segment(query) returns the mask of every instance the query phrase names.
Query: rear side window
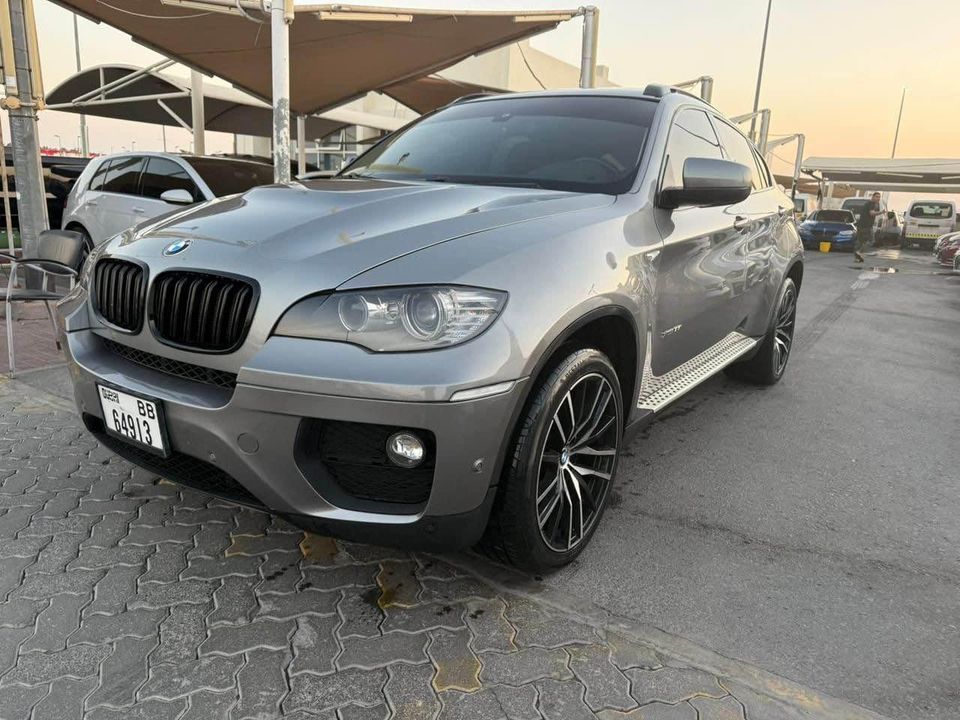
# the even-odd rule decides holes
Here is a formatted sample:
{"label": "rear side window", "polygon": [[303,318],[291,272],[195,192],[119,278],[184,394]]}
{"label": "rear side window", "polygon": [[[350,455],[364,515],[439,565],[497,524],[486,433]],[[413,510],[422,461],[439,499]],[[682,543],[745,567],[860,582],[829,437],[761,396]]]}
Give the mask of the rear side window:
{"label": "rear side window", "polygon": [[759,171],[756,158],[750,144],[744,136],[724,121],[717,120],[716,125],[718,133],[728,159],[746,166],[750,171],[754,191],[764,186],[758,176]]}
{"label": "rear side window", "polygon": [[769,167],[759,153],[754,147],[754,157],[758,172],[757,179],[761,188],[771,187],[772,183]]}
{"label": "rear side window", "polygon": [[183,167],[174,161],[166,158],[156,157],[148,157],[146,167],[141,178],[141,193],[144,197],[159,199],[164,192],[173,189],[183,189],[188,191],[196,202],[203,199],[199,189]]}
{"label": "rear side window", "polygon": [[185,159],[201,177],[216,197],[246,192],[253,187],[274,183],[273,166],[266,164],[233,160],[202,157],[187,157]]}
{"label": "rear side window", "polygon": [[144,157],[124,157],[111,159],[102,188],[103,191],[133,195],[138,194],[139,175],[143,165]]}
{"label": "rear side window", "polygon": [[684,109],[677,114],[670,132],[667,151],[667,159],[662,188],[677,188],[683,186],[683,166],[686,159],[694,157],[700,158],[723,159],[719,142],[706,113],[696,109]]}
{"label": "rear side window", "polygon": [[111,161],[110,160],[100,161],[99,165],[96,169],[88,185],[88,190],[102,190],[103,185],[106,174]]}

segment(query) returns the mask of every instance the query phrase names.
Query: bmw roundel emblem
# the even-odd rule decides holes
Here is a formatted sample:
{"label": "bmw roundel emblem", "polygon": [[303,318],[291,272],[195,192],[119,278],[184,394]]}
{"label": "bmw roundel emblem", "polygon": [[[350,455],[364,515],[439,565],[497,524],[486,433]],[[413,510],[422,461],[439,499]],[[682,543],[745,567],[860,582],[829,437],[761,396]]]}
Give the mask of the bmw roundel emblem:
{"label": "bmw roundel emblem", "polygon": [[164,248],[163,255],[168,256],[176,255],[186,250],[190,245],[192,241],[188,239],[182,239],[171,243]]}

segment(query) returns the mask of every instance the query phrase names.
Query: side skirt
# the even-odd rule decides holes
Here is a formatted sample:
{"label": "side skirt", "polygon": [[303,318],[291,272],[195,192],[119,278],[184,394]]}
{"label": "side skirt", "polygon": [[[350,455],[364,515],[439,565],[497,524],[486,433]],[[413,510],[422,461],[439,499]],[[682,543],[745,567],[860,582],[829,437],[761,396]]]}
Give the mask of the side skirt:
{"label": "side skirt", "polygon": [[682,364],[661,376],[655,376],[652,371],[651,360],[651,344],[649,334],[639,396],[637,404],[637,409],[657,412],[707,379],[754,349],[758,341],[738,332],[732,332],[719,342]]}

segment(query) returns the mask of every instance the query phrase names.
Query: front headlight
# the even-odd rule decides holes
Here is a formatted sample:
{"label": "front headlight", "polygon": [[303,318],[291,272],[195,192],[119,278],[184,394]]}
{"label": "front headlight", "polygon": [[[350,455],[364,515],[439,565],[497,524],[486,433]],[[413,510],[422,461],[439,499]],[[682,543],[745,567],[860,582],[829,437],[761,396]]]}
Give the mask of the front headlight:
{"label": "front headlight", "polygon": [[417,287],[360,290],[306,298],[288,309],[274,330],[276,335],[339,341],[353,343],[377,352],[416,351],[449,346],[464,342],[480,334],[493,322],[504,306],[507,294],[499,291],[449,286],[423,286]]}

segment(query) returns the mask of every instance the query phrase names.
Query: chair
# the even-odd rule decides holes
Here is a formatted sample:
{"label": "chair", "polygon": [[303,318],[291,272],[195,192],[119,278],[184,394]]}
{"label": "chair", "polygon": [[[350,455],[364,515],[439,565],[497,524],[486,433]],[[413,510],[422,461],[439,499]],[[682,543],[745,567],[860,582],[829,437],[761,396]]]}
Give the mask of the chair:
{"label": "chair", "polygon": [[[61,230],[46,230],[38,235],[38,251],[36,257],[19,258],[0,251],[0,258],[10,261],[9,275],[5,298],[6,327],[10,378],[15,375],[15,365],[13,335],[13,303],[43,302],[53,327],[55,339],[58,335],[56,322],[50,302],[61,300],[65,293],[49,289],[49,281],[53,278],[69,278],[72,290],[84,258],[84,242],[81,233]],[[44,275],[39,288],[25,287],[16,287],[18,271],[22,267],[34,269]],[[60,348],[59,338],[56,345]]]}

